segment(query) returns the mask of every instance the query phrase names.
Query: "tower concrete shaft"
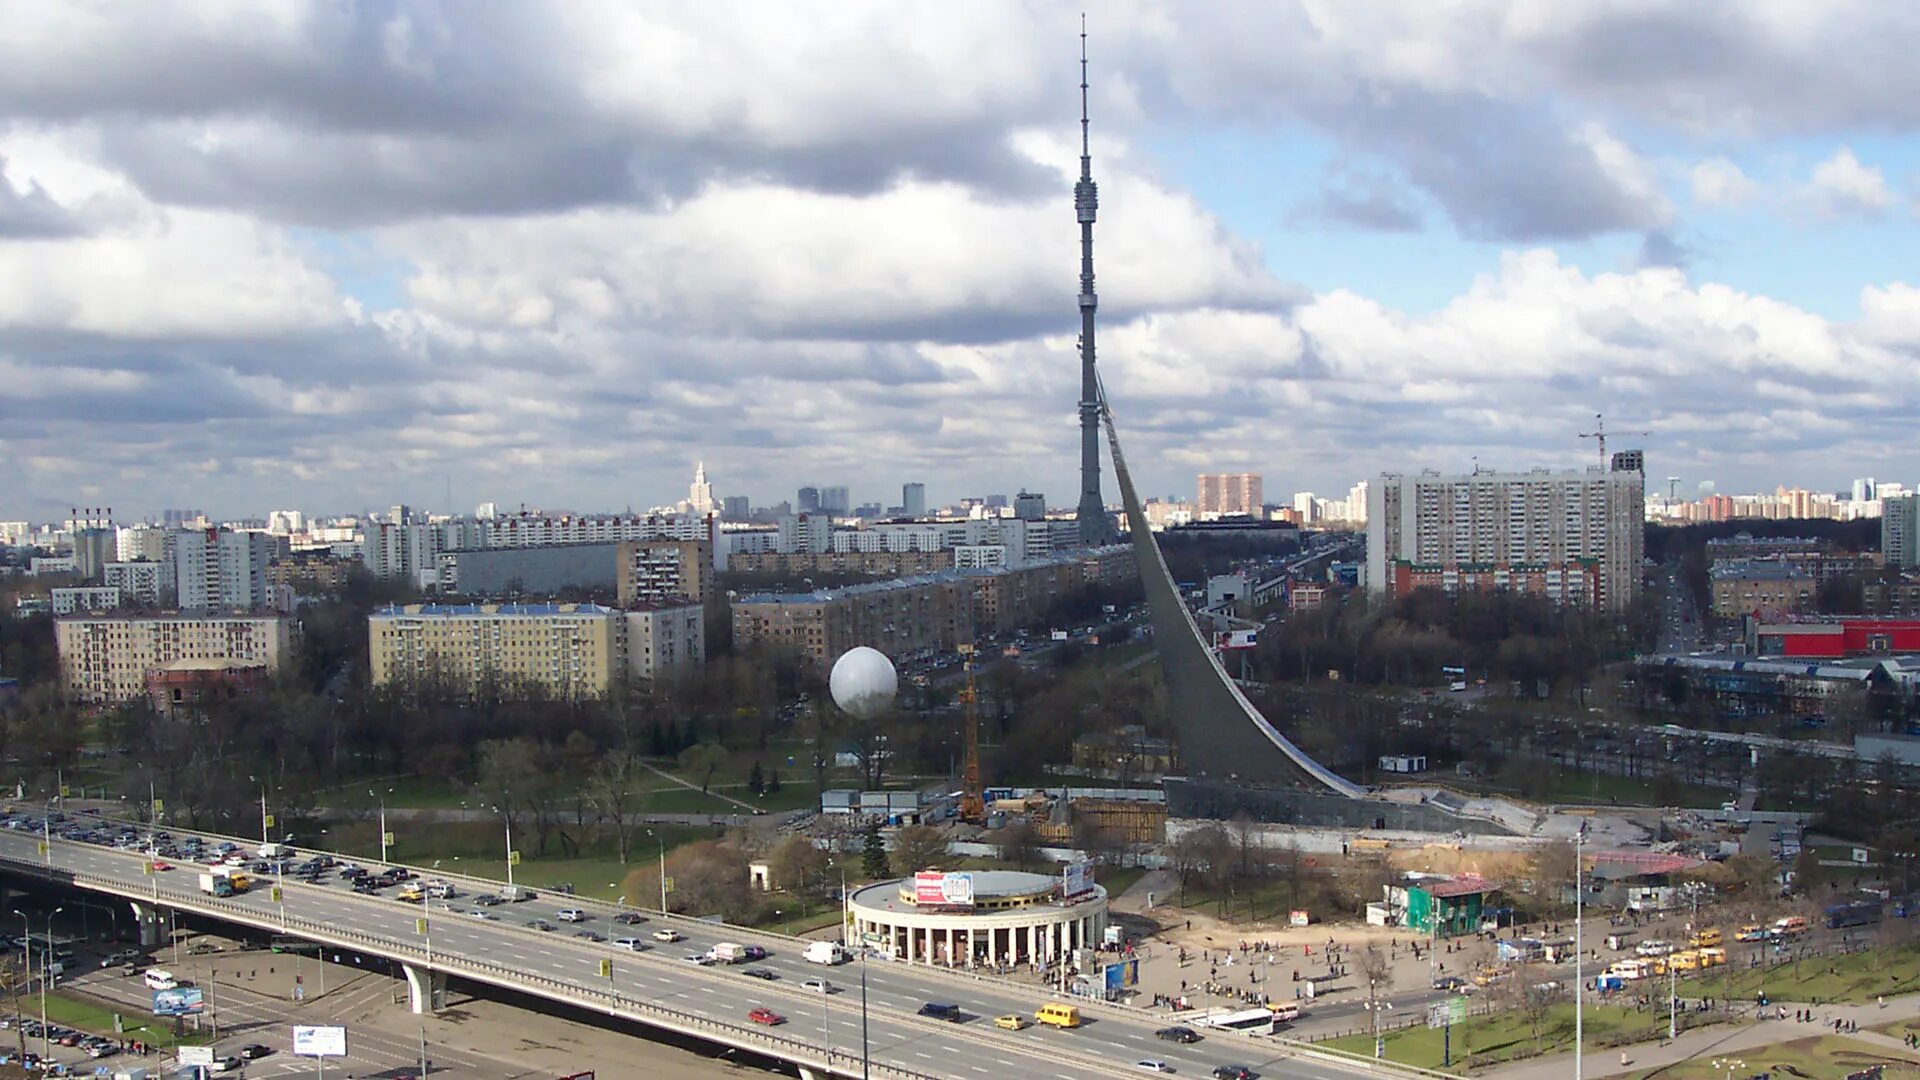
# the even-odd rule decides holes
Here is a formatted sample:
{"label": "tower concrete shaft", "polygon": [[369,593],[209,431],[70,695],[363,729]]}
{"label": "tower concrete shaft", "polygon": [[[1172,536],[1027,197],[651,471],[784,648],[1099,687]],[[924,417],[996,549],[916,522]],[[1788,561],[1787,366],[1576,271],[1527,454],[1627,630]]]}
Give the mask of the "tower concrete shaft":
{"label": "tower concrete shaft", "polygon": [[1099,435],[1103,405],[1095,363],[1095,316],[1097,308],[1093,262],[1093,228],[1097,213],[1097,188],[1091,176],[1089,134],[1086,36],[1083,15],[1082,42],[1082,136],[1081,175],[1075,186],[1075,207],[1081,235],[1081,266],[1078,302],[1082,322],[1080,338],[1082,389],[1078,406],[1081,434],[1081,491],[1077,510],[1078,530],[1082,542],[1089,545],[1112,543],[1117,533],[1101,497]]}

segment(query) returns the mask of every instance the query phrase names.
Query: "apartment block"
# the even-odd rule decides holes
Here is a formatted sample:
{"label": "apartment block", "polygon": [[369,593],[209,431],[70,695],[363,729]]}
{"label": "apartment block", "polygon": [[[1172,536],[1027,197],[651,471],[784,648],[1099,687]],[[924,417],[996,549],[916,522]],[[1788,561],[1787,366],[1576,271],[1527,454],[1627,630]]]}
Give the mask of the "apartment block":
{"label": "apartment block", "polygon": [[1818,585],[1817,577],[1800,566],[1784,560],[1723,560],[1712,566],[1709,575],[1712,614],[1725,618],[1764,612],[1796,613],[1809,610]]}
{"label": "apartment block", "polygon": [[178,605],[185,610],[249,610],[270,606],[273,597],[267,582],[266,568],[274,559],[290,553],[288,538],[263,532],[211,528],[180,530],[173,539],[173,575]]}
{"label": "apartment block", "polygon": [[1883,499],[1881,524],[1882,552],[1888,566],[1898,569],[1909,569],[1920,566],[1920,496],[1908,495]]}
{"label": "apartment block", "polygon": [[625,680],[653,678],[704,664],[704,619],[698,606],[659,607],[627,612],[595,604],[512,604],[444,605],[416,604],[386,608],[369,616],[370,673],[374,685],[420,685],[438,683],[470,692],[490,679],[534,684],[559,698],[599,697]]}
{"label": "apartment block", "polygon": [[711,594],[713,557],[711,543],[705,540],[661,538],[620,542],[616,554],[617,594],[622,607],[645,603],[704,603]]}
{"label": "apartment block", "polygon": [[269,587],[290,589],[299,594],[320,594],[335,593],[344,588],[353,571],[355,560],[338,556],[326,550],[306,550],[275,558],[267,567],[266,576]]}
{"label": "apartment block", "polygon": [[126,602],[155,606],[170,605],[174,603],[175,588],[172,561],[146,561],[114,562],[104,566],[103,578],[105,586],[118,589]]}
{"label": "apartment block", "polygon": [[182,660],[225,661],[264,665],[271,674],[289,662],[296,626],[286,616],[259,614],[207,615],[188,614],[134,615],[71,616],[54,622],[64,687],[75,700],[91,703],[128,702],[146,693],[148,673]]}
{"label": "apartment block", "polygon": [[56,616],[112,611],[118,608],[123,600],[119,588],[108,586],[93,586],[89,587],[55,588],[50,590],[51,611]]}
{"label": "apartment block", "polygon": [[1258,516],[1264,505],[1263,480],[1261,474],[1245,473],[1221,473],[1217,474],[1199,474],[1197,478],[1196,512],[1202,520],[1227,515],[1243,515]]}
{"label": "apartment block", "polygon": [[1639,594],[1644,553],[1644,476],[1635,451],[1616,454],[1612,470],[1562,471],[1386,474],[1368,484],[1366,584],[1375,593],[1403,596],[1420,586],[1434,586],[1450,592],[1471,589],[1508,589],[1542,594],[1560,602],[1590,603],[1621,611]]}

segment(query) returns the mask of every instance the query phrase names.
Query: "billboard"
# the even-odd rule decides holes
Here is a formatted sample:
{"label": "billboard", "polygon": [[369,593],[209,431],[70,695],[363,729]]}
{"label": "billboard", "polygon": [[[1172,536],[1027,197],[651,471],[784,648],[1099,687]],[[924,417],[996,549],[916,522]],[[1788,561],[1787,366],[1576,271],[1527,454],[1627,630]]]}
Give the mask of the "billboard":
{"label": "billboard", "polygon": [[915,874],[915,903],[919,906],[948,907],[972,907],[974,897],[972,873],[944,873],[940,871],[920,871]]}
{"label": "billboard", "polygon": [[1221,650],[1236,650],[1256,648],[1258,643],[1258,629],[1240,629],[1224,632],[1218,632],[1214,634],[1215,648]]}
{"label": "billboard", "polygon": [[1094,889],[1094,872],[1093,863],[1086,861],[1067,863],[1063,871],[1063,897],[1070,899],[1089,893]]}
{"label": "billboard", "polygon": [[1109,994],[1115,993],[1138,985],[1138,959],[1132,959],[1124,961],[1111,963],[1104,968],[1104,985]]}
{"label": "billboard", "polygon": [[177,1048],[179,1064],[183,1066],[212,1066],[215,1062],[214,1048],[210,1046],[190,1046],[182,1045]]}
{"label": "billboard", "polygon": [[195,986],[174,988],[153,991],[151,1008],[153,1015],[162,1017],[196,1015],[204,1013],[204,1001],[202,988]]}
{"label": "billboard", "polygon": [[295,1025],[292,1030],[292,1051],[295,1055],[323,1057],[328,1056],[346,1056],[346,1029],[341,1026],[315,1026]]}

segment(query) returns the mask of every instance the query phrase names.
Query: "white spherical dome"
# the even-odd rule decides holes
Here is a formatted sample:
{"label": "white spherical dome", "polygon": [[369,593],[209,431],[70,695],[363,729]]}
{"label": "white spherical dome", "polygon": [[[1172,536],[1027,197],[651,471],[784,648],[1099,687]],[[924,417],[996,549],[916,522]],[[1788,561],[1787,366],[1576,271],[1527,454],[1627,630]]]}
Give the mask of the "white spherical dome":
{"label": "white spherical dome", "polygon": [[870,647],[862,646],[849,650],[837,659],[831,671],[829,682],[832,696],[841,709],[863,719],[876,716],[891,706],[898,689],[898,678],[893,664],[884,654]]}

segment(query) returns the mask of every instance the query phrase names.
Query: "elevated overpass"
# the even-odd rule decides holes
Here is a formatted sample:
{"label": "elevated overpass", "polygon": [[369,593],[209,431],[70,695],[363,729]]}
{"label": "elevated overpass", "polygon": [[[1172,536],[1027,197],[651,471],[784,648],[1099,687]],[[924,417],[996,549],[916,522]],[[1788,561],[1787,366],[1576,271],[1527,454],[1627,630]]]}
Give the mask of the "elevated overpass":
{"label": "elevated overpass", "polygon": [[[200,893],[192,865],[153,874],[140,854],[0,828],[0,873],[116,898],[132,906],[148,944],[155,944],[167,909],[390,961],[403,969],[415,1011],[435,1009],[450,977],[476,987],[496,987],[787,1062],[804,1077],[867,1076],[897,1080],[1039,1078],[1074,1080],[1137,1074],[1136,1060],[1164,1059],[1185,1075],[1207,1076],[1216,1065],[1238,1061],[1266,1075],[1330,1079],[1364,1073],[1408,1075],[1410,1071],[1282,1040],[1215,1032],[1191,1047],[1159,1041],[1151,1033],[1167,1019],[1130,1008],[1076,999],[1089,1021],[1076,1031],[1035,1027],[1014,1033],[992,1027],[995,1015],[1032,1012],[1052,996],[1039,988],[919,966],[878,961],[831,968],[802,961],[798,939],[653,912],[642,927],[618,926],[615,907],[576,897],[552,896],[496,907],[497,919],[469,915],[471,895],[499,892],[500,883],[430,871],[419,873],[455,884],[463,896],[422,906],[352,892],[342,885],[268,880],[245,894],[221,899]],[[683,959],[722,940],[764,945],[777,981],[744,977],[741,967],[702,967]],[[638,953],[574,937],[556,915],[563,905],[589,911],[588,927],[608,937],[641,936],[651,948]],[[956,1025],[915,1015],[923,1002],[957,1003],[969,1019]],[[770,1029],[747,1021],[754,1007],[778,1011],[788,1022]],[[840,992],[824,995],[800,988],[806,978],[831,978]],[[650,931],[669,926],[685,936],[679,943],[654,943]],[[545,933],[523,923],[543,918],[559,928]],[[867,1009],[861,1008],[863,972]]]}

